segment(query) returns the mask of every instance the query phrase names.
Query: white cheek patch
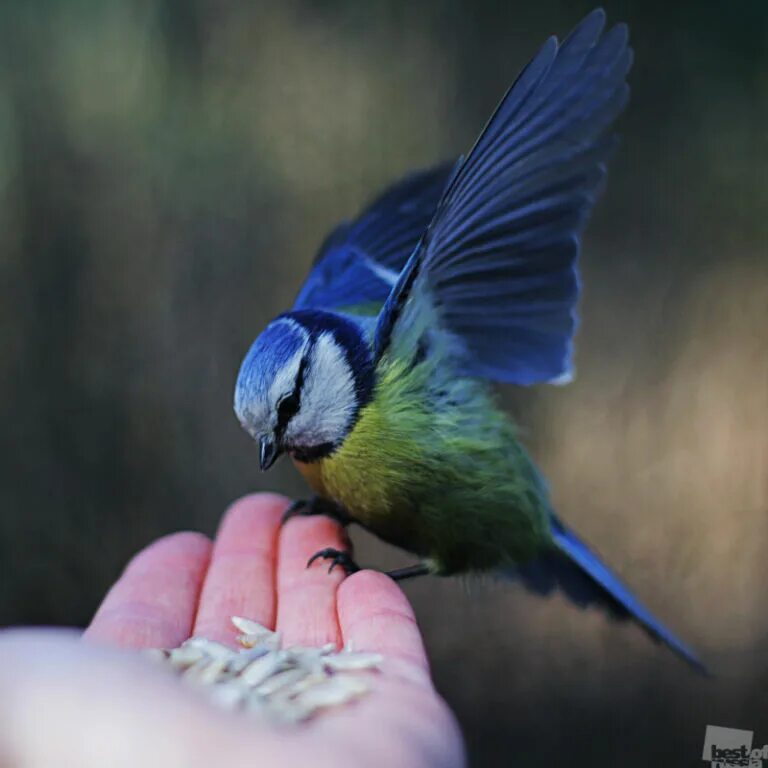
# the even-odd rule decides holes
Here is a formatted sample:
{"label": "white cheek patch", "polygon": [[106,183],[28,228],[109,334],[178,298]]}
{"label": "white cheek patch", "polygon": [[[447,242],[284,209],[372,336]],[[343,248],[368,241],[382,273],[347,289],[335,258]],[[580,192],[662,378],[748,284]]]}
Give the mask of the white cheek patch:
{"label": "white cheek patch", "polygon": [[311,352],[300,399],[300,410],[289,423],[286,435],[288,443],[304,446],[316,446],[326,443],[339,444],[345,437],[357,407],[354,377],[342,350],[335,341],[330,333],[324,333],[317,338]]}

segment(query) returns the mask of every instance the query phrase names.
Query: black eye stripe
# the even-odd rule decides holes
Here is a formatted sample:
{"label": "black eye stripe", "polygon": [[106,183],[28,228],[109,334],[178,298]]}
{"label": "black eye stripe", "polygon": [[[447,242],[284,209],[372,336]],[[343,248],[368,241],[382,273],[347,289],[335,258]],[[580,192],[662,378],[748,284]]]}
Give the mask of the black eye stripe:
{"label": "black eye stripe", "polygon": [[313,345],[311,344],[303,356],[297,373],[294,390],[294,394],[299,398],[303,386],[307,368],[308,368],[309,358]]}
{"label": "black eye stripe", "polygon": [[276,430],[278,434],[282,434],[285,430],[289,421],[300,410],[301,402],[301,393],[305,378],[308,365],[309,350],[307,350],[300,363],[295,382],[293,391],[289,394],[281,398],[277,405],[277,412],[278,420]]}
{"label": "black eye stripe", "polygon": [[283,397],[278,404],[277,408],[278,414],[278,424],[286,424],[298,411],[300,406],[300,402],[295,393],[292,393]]}

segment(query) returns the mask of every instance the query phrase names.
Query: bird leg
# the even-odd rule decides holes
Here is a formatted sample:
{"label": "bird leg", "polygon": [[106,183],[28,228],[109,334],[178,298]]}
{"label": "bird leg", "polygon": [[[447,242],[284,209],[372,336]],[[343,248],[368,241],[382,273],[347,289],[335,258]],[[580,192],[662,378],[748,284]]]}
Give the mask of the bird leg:
{"label": "bird leg", "polygon": [[293,501],[283,514],[280,525],[284,525],[290,518],[301,516],[305,516],[324,515],[336,521],[343,527],[348,526],[352,521],[351,517],[338,505],[333,502],[318,496],[314,496],[308,500],[297,500]]}
{"label": "bird leg", "polygon": [[431,572],[428,566],[423,563],[418,563],[413,565],[385,572],[385,574],[395,581],[400,581],[430,574]]}
{"label": "bird leg", "polygon": [[[331,573],[336,566],[342,567],[345,571],[346,575],[350,575],[362,569],[353,559],[349,553],[335,548],[325,548],[315,553],[308,561],[307,568],[316,560],[321,559],[332,561],[327,572]],[[397,569],[382,572],[395,581],[401,581],[407,579],[430,574],[430,569],[426,564],[421,563]]]}

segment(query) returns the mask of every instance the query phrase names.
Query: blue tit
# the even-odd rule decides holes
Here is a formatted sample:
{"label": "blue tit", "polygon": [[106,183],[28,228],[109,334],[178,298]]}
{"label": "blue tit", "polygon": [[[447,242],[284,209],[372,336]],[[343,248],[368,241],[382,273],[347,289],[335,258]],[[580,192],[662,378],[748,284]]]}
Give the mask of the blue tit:
{"label": "blue tit", "polygon": [[[509,89],[469,153],[450,165],[412,174],[385,191],[356,220],[342,224],[325,240],[292,309],[273,320],[255,341],[243,361],[236,384],[234,407],[241,425],[259,443],[261,468],[267,470],[281,454],[288,454],[323,505],[419,558],[416,565],[390,574],[395,578],[424,574],[505,573],[541,594],[559,588],[578,605],[600,605],[616,616],[630,617],[696,668],[704,669],[694,652],[664,627],[554,512],[544,480],[520,442],[514,423],[499,407],[491,382],[531,385],[541,382],[563,383],[570,380],[579,283],[577,262],[583,230],[606,177],[606,161],[614,145],[611,127],[629,99],[626,78],[633,59],[625,24],[605,30],[605,15],[599,8],[587,16],[563,42],[550,38]],[[317,554],[352,571],[356,567],[347,554],[328,549]]]}

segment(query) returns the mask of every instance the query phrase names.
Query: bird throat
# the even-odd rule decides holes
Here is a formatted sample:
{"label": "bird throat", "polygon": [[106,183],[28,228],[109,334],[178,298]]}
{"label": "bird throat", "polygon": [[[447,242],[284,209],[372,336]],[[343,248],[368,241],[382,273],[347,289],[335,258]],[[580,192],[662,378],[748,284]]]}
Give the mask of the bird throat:
{"label": "bird throat", "polygon": [[309,462],[302,461],[293,456],[292,461],[305,480],[315,493],[321,496],[325,496],[325,488],[322,477],[322,459]]}

